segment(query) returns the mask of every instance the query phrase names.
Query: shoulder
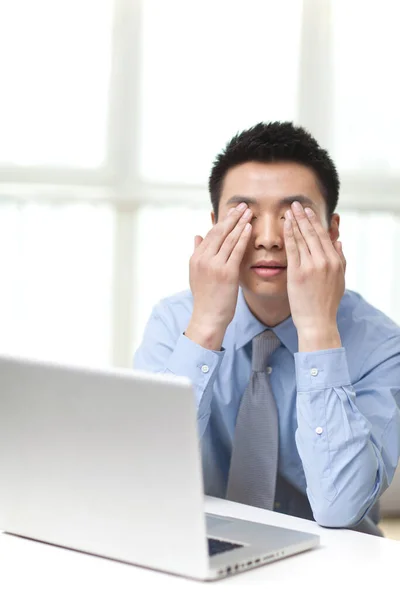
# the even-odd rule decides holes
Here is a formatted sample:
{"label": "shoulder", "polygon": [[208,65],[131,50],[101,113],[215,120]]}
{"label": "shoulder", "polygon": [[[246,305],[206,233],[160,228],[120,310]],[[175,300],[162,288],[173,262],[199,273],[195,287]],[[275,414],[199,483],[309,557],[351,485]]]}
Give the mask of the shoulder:
{"label": "shoulder", "polygon": [[374,357],[378,351],[378,361],[400,353],[400,327],[390,318],[381,311],[369,303],[359,294],[350,290],[346,290],[338,311],[338,326],[343,346],[347,349],[349,360],[360,365],[366,362],[369,357]]}
{"label": "shoulder", "polygon": [[353,291],[346,290],[339,308],[338,317],[338,323],[343,324],[353,332],[360,331],[369,335],[373,335],[383,339],[389,336],[400,336],[400,327],[389,317],[381,311],[369,303],[359,294]]}
{"label": "shoulder", "polygon": [[192,313],[193,307],[193,297],[190,290],[185,290],[170,296],[162,298],[153,308],[153,318],[160,319],[171,324],[175,324],[179,328],[186,325]]}

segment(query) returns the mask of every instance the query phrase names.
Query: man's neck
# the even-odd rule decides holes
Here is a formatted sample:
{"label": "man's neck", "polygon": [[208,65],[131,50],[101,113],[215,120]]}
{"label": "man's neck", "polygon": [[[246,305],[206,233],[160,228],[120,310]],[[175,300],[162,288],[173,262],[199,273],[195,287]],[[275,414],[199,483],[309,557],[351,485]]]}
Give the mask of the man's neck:
{"label": "man's neck", "polygon": [[290,316],[290,307],[288,297],[270,298],[257,296],[248,292],[243,290],[243,295],[248,306],[253,315],[260,321],[268,327],[274,327],[276,326],[285,320]]}

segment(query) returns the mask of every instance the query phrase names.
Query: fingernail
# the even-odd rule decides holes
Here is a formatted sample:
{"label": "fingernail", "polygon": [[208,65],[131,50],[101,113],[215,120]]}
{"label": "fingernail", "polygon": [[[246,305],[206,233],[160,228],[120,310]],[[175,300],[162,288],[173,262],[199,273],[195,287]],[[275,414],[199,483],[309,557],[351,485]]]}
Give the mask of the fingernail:
{"label": "fingernail", "polygon": [[245,219],[249,217],[251,213],[251,211],[252,210],[248,209],[243,213],[242,218],[243,219]]}
{"label": "fingernail", "polygon": [[237,210],[241,212],[242,212],[247,208],[247,204],[243,202],[244,203],[242,203],[237,206]]}
{"label": "fingernail", "polygon": [[311,208],[307,207],[304,210],[308,217],[312,217],[311,218],[315,216],[315,214]]}
{"label": "fingernail", "polygon": [[292,203],[291,206],[294,211],[298,213],[303,211],[301,204],[297,201],[296,201]]}
{"label": "fingernail", "polygon": [[235,208],[231,208],[228,212],[227,214],[228,216],[232,214],[236,209]]}
{"label": "fingernail", "polygon": [[291,220],[292,218],[292,214],[291,210],[287,210],[289,211],[286,211],[285,216],[286,219]]}

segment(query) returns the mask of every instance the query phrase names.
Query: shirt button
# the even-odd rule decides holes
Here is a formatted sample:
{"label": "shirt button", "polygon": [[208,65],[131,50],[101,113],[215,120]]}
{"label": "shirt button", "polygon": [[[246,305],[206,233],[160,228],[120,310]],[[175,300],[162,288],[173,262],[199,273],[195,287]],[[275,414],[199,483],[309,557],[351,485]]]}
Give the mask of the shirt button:
{"label": "shirt button", "polygon": [[267,374],[271,375],[269,374],[271,374],[273,369],[271,368],[273,367],[268,366],[266,370]]}
{"label": "shirt button", "polygon": [[208,365],[202,365],[201,370],[203,373],[207,373],[209,372],[209,368]]}
{"label": "shirt button", "polygon": [[323,428],[321,427],[317,427],[315,430],[315,432],[319,435],[321,435],[323,431]]}
{"label": "shirt button", "polygon": [[312,368],[310,372],[312,376],[317,376],[318,374],[318,369],[314,368]]}

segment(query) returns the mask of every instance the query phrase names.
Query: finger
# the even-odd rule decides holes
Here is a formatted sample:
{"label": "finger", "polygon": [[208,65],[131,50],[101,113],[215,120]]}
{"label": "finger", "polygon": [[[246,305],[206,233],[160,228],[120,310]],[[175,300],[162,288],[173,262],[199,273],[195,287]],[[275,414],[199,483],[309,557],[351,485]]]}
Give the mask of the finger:
{"label": "finger", "polygon": [[200,245],[203,241],[203,239],[200,235],[196,235],[194,239],[194,250],[196,250]]}
{"label": "finger", "polygon": [[213,226],[204,239],[202,246],[203,251],[210,255],[216,255],[228,234],[232,231],[244,212],[247,208],[246,203],[241,203],[236,207],[232,208],[224,219]]}
{"label": "finger", "polygon": [[311,255],[307,245],[301,232],[298,226],[298,224],[294,216],[293,212],[290,210],[285,213],[286,219],[290,219],[294,237],[297,247],[299,258],[300,264],[310,260]]}
{"label": "finger", "polygon": [[332,256],[334,252],[334,245],[332,242],[328,232],[323,226],[320,220],[316,214],[312,209],[307,207],[305,208],[305,212],[310,223],[312,225],[318,236],[322,247],[328,256]]}
{"label": "finger", "polygon": [[227,262],[238,267],[242,261],[245,252],[251,236],[252,227],[250,223],[246,223],[242,231],[239,239],[233,249],[231,253]]}
{"label": "finger", "polygon": [[289,211],[287,211],[285,220],[284,225],[284,237],[288,266],[292,266],[296,267],[300,266],[300,257],[296,241],[294,234],[292,223],[292,216],[288,216]]}
{"label": "finger", "polygon": [[223,261],[226,262],[229,258],[234,248],[241,237],[243,231],[246,225],[252,218],[253,214],[251,210],[247,209],[243,214],[241,218],[238,222],[235,227],[232,231],[225,239],[218,253],[218,257]]}
{"label": "finger", "polygon": [[315,257],[323,254],[324,252],[322,244],[318,234],[311,221],[302,206],[299,202],[293,202],[291,206],[296,222],[310,254]]}
{"label": "finger", "polygon": [[342,245],[343,244],[339,241],[336,241],[333,245],[342,262],[344,270],[345,272],[346,270],[347,262],[343,252]]}

